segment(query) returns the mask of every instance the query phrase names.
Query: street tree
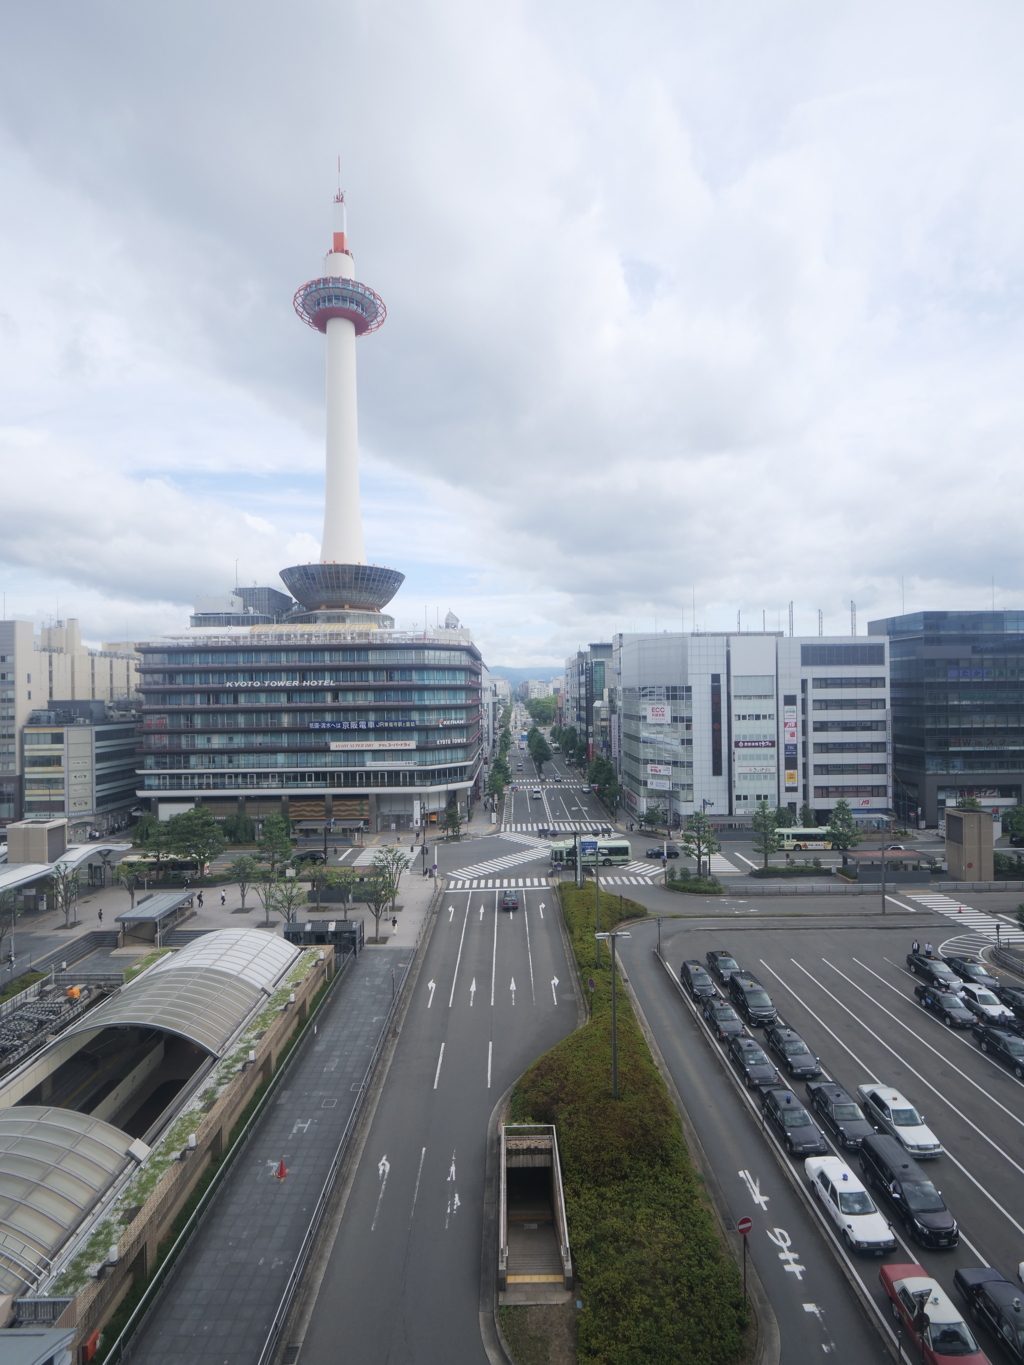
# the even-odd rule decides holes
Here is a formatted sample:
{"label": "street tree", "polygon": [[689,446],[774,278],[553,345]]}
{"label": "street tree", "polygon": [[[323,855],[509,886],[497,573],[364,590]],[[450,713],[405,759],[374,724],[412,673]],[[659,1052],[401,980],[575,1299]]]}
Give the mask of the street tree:
{"label": "street tree", "polygon": [[250,855],[239,855],[228,865],[227,870],[233,880],[237,883],[241,899],[241,909],[245,910],[246,897],[251,885],[259,874],[259,865],[256,859]]}
{"label": "street tree", "polygon": [[535,764],[538,776],[542,775],[543,766],[545,762],[550,761],[552,754],[550,747],[542,734],[537,730],[536,737],[530,746],[530,754]]}
{"label": "street tree", "polygon": [[462,816],[458,805],[454,804],[446,809],[439,823],[448,836],[458,839],[461,833]]}
{"label": "street tree", "polygon": [[712,855],[720,850],[721,844],[709,819],[703,811],[695,811],[688,819],[688,823],[680,838],[680,843],[684,852],[697,860],[697,876],[710,875],[710,860]]}
{"label": "street tree", "polygon": [[1011,838],[1024,838],[1024,806],[1018,805],[1009,810],[1003,820],[1004,829]]}
{"label": "street tree", "polygon": [[982,811],[983,807],[980,801],[975,796],[961,794],[957,799],[956,808],[960,810],[975,811]]}
{"label": "street tree", "polygon": [[170,821],[162,821],[152,817],[143,817],[135,831],[135,839],[139,847],[156,859],[156,875],[160,875],[163,858],[169,856],[173,851],[170,829]]}
{"label": "street tree", "polygon": [[130,908],[134,911],[136,892],[144,886],[146,874],[144,865],[136,862],[123,861],[114,867],[112,873],[112,881],[127,890],[130,896]]}
{"label": "street tree", "polygon": [[775,823],[777,828],[789,828],[795,826],[796,820],[795,813],[788,808],[788,806],[776,806],[775,813]]}
{"label": "street tree", "polygon": [[848,862],[846,854],[860,842],[863,836],[861,831],[854,821],[849,801],[844,798],[838,798],[825,834],[834,847],[842,851],[842,864],[845,868]]}
{"label": "street tree", "polygon": [[380,942],[380,921],[391,900],[392,892],[392,880],[385,872],[382,876],[382,870],[374,870],[363,884],[363,897],[374,918],[375,924],[374,942]]}
{"label": "street tree", "polygon": [[614,766],[606,756],[599,756],[590,763],[587,770],[587,781],[596,788],[599,799],[612,813],[616,810],[619,798],[619,786]]}
{"label": "street tree", "polygon": [[209,810],[203,807],[195,807],[172,818],[167,824],[171,851],[177,856],[196,861],[199,879],[204,877],[208,863],[228,846],[221,830]]}
{"label": "street tree", "polygon": [[13,939],[17,914],[17,902],[15,889],[7,889],[0,892],[0,947],[5,936],[9,933],[12,939],[11,951],[13,955]]}
{"label": "street tree", "polygon": [[762,855],[764,868],[768,867],[771,854],[777,852],[781,845],[781,839],[777,831],[776,820],[776,812],[771,809],[766,801],[761,801],[757,805],[752,815],[753,845],[756,852]]}
{"label": "street tree", "polygon": [[648,807],[642,815],[638,817],[640,823],[649,829],[655,829],[661,825],[664,821],[664,813],[659,803]]}
{"label": "street tree", "polygon": [[80,886],[79,872],[57,862],[49,878],[49,889],[53,896],[56,908],[64,914],[65,928],[70,927],[72,910],[76,909]]}
{"label": "street tree", "polygon": [[391,895],[391,905],[393,910],[396,902],[402,873],[411,867],[412,859],[397,846],[387,846],[375,852],[371,866],[376,870],[375,875],[388,879],[392,888]]}
{"label": "street tree", "polygon": [[289,822],[279,814],[270,814],[264,818],[261,834],[258,843],[260,861],[266,864],[272,874],[292,860],[293,848]]}
{"label": "street tree", "polygon": [[554,720],[557,708],[557,697],[553,696],[532,699],[526,702],[527,710],[533,720],[540,725],[551,725]]}
{"label": "street tree", "polygon": [[272,900],[272,908],[288,923],[294,923],[297,917],[297,912],[307,901],[307,885],[296,876],[285,876],[277,880]]}
{"label": "street tree", "polygon": [[817,824],[817,817],[815,809],[808,803],[804,802],[801,807],[800,814],[800,828],[814,828]]}
{"label": "street tree", "polygon": [[265,912],[265,926],[269,926],[271,912],[276,912],[276,898],[277,888],[281,879],[278,873],[267,868],[263,868],[252,884],[256,895]]}

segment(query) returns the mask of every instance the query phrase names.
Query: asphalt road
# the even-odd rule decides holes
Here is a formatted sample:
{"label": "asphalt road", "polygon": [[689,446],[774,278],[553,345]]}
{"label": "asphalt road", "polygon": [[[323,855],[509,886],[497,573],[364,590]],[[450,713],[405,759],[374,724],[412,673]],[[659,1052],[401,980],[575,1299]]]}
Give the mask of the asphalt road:
{"label": "asphalt road", "polygon": [[[982,1055],[968,1034],[949,1031],[916,1003],[903,959],[913,935],[934,932],[937,945],[949,934],[950,922],[926,916],[891,920],[838,915],[830,903],[827,916],[810,916],[804,900],[801,917],[757,916],[738,922],[722,917],[662,923],[664,955],[676,971],[685,957],[700,958],[711,948],[726,948],[759,976],[786,1022],[798,1030],[821,1060],[826,1073],[854,1093],[857,1083],[873,1080],[892,1083],[923,1111],[947,1152],[926,1167],[961,1226],[961,1246],[949,1251],[925,1250],[896,1230],[904,1243],[890,1259],[920,1261],[951,1293],[953,1272],[959,1266],[992,1264],[1012,1279],[1024,1254],[1024,1089],[1001,1064]],[[657,926],[638,923],[623,953],[626,970],[736,1217],[747,1212],[755,1220],[749,1246],[779,1319],[785,1361],[819,1360],[824,1342],[810,1327],[823,1323],[837,1358],[858,1361],[880,1358],[877,1337],[860,1314],[833,1256],[824,1254],[824,1231],[784,1184],[779,1162],[742,1099],[740,1086],[654,955]],[[808,1271],[801,1276],[780,1267],[772,1230],[783,1224]],[[853,1263],[869,1296],[889,1320],[877,1279],[878,1261],[858,1259]],[[760,1208],[744,1170],[769,1194],[768,1208]],[[994,1360],[1000,1357],[992,1342],[982,1341]],[[805,1307],[812,1301],[823,1315]]]}
{"label": "asphalt road", "polygon": [[[302,1348],[302,1359],[351,1361],[359,1364],[486,1365],[479,1318],[486,1131],[496,1101],[531,1062],[577,1026],[577,1006],[550,890],[521,892],[521,908],[513,914],[499,910],[497,892],[450,892],[443,901],[319,1290]],[[463,846],[478,850],[488,839]]]}

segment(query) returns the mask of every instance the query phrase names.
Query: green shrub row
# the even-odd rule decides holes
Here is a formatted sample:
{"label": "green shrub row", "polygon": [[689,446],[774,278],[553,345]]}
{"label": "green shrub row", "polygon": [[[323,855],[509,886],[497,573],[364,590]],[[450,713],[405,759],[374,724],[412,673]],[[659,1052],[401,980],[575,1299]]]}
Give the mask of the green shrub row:
{"label": "green shrub row", "polygon": [[[623,989],[618,990],[619,1101],[611,1099],[611,975],[607,945],[602,945],[601,966],[595,966],[595,903],[592,889],[563,884],[560,890],[564,917],[591,1005],[591,1020],[537,1061],[521,1078],[512,1097],[513,1121],[557,1124],[573,1253],[583,1307],[578,1320],[578,1359],[588,1365],[678,1365],[727,1365],[742,1357],[747,1316],[737,1268],[723,1247],[684,1142],[680,1122]],[[646,915],[643,906],[603,893],[600,906],[601,929],[608,930],[619,920]]]}
{"label": "green shrub row", "polygon": [[691,894],[716,895],[724,893],[724,886],[717,878],[710,876],[694,876],[687,867],[683,867],[677,872],[670,868],[664,884],[667,890]]}
{"label": "green shrub row", "polygon": [[831,869],[821,867],[820,860],[815,860],[816,865],[807,863],[782,865],[771,865],[751,870],[747,875],[755,878],[770,879],[774,878],[788,880],[803,877],[828,877],[832,875]]}

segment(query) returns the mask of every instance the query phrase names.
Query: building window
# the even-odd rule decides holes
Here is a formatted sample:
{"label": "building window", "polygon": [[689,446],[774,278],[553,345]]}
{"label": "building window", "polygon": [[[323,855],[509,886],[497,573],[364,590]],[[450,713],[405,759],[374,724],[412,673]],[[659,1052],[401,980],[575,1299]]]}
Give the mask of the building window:
{"label": "building window", "polygon": [[885,798],[888,794],[888,788],[884,786],[814,786],[813,791],[814,797],[820,799],[826,799],[878,797]]}
{"label": "building window", "polygon": [[885,664],[885,644],[843,645],[825,645],[803,644],[801,648],[801,663],[802,667],[815,666],[860,666]]}
{"label": "building window", "polygon": [[813,768],[813,775],[821,776],[855,775],[859,774],[874,775],[885,775],[888,767],[884,764],[816,764]]}
{"label": "building window", "polygon": [[712,775],[717,776],[722,775],[723,768],[722,751],[722,698],[721,675],[716,673],[711,675],[711,712],[712,734],[711,738],[712,758]]}
{"label": "building window", "polygon": [[877,688],[885,688],[887,680],[884,676],[861,677],[818,677],[812,678],[812,689],[840,689],[847,688],[854,689]]}
{"label": "building window", "polygon": [[811,708],[816,711],[825,710],[850,710],[854,709],[869,710],[886,710],[886,698],[836,698],[834,699],[813,699]]}
{"label": "building window", "polygon": [[887,723],[883,720],[858,720],[844,721],[837,720],[829,721],[812,721],[812,733],[835,732],[885,732]]}

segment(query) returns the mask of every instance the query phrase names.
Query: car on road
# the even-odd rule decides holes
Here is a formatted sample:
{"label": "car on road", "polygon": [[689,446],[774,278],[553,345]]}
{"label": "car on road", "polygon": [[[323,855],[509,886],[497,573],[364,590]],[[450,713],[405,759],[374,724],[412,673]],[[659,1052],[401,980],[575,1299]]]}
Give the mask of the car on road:
{"label": "car on road", "polygon": [[892,843],[884,846],[886,851],[905,851],[906,847],[902,844]]}
{"label": "car on road", "polygon": [[790,1155],[803,1157],[828,1153],[827,1145],[822,1134],[813,1121],[809,1112],[791,1090],[772,1088],[763,1093],[762,1112],[765,1119],[776,1131]]}
{"label": "car on road", "polygon": [[648,858],[661,859],[663,856],[669,859],[678,859],[680,855],[679,849],[669,844],[664,850],[661,846],[653,846],[647,849],[644,856]]}
{"label": "car on road", "polygon": [[530,794],[532,799],[541,799],[542,794],[540,788],[533,788]]}
{"label": "car on road", "polygon": [[517,762],[517,771],[523,771],[523,763],[521,762]]}
{"label": "car on road", "polygon": [[804,1079],[812,1078],[821,1074],[820,1061],[810,1050],[800,1035],[777,1019],[772,1023],[766,1026],[764,1036],[767,1047],[781,1062],[786,1071],[793,1077]]}
{"label": "car on road", "polygon": [[997,1022],[1004,1019],[1014,1019],[1014,1014],[1010,1008],[1002,1004],[990,989],[966,982],[962,986],[961,995],[967,1008],[985,1022]]}
{"label": "car on road", "polygon": [[729,1043],[729,1054],[731,1060],[744,1079],[746,1085],[751,1089],[761,1089],[775,1087],[781,1084],[781,1078],[777,1070],[761,1047],[757,1040],[745,1035],[733,1037]]}
{"label": "car on road", "polygon": [[848,1093],[832,1081],[812,1081],[807,1084],[806,1091],[817,1120],[839,1145],[851,1149],[858,1149],[865,1138],[874,1134],[874,1127],[864,1116],[860,1108]]}
{"label": "car on road", "polygon": [[732,973],[740,970],[734,958],[725,950],[712,950],[706,953],[706,961],[712,974],[723,986],[727,986],[730,977]]}
{"label": "car on road", "polygon": [[990,1024],[978,1022],[972,1029],[972,1033],[982,1052],[993,1055],[1009,1067],[1017,1079],[1024,1079],[1024,1039],[1006,1030]]}
{"label": "car on road", "polygon": [[1018,1018],[1024,1019],[1024,988],[1013,986],[1000,985],[992,990],[1000,1002],[1010,1008]]}
{"label": "car on road", "polygon": [[692,998],[699,1001],[702,997],[717,995],[717,990],[705,967],[697,959],[690,959],[683,962],[680,969],[680,979]]}
{"label": "car on road", "polygon": [[716,994],[704,997],[701,1004],[702,1014],[713,1034],[721,1041],[726,1041],[736,1036],[746,1036],[745,1026],[732,1006]]}
{"label": "car on road", "polygon": [[293,856],[292,861],[296,863],[301,862],[326,862],[327,857],[322,849],[309,849],[296,852]]}
{"label": "car on road", "polygon": [[746,972],[738,971],[732,973],[728,983],[730,999],[740,1015],[748,1025],[760,1027],[773,1022],[778,1015],[771,998],[754,976]]}
{"label": "car on road", "polygon": [[940,1156],[943,1152],[942,1145],[910,1101],[892,1087],[880,1083],[860,1084],[858,1090],[867,1118],[877,1127],[887,1132],[915,1156],[926,1158]]}
{"label": "car on road", "polygon": [[959,991],[964,984],[959,976],[940,958],[929,957],[922,953],[911,952],[906,955],[907,966],[912,974],[923,978],[932,984]]}
{"label": "car on road", "polygon": [[563,776],[556,774],[553,779],[557,783],[561,783],[563,780]]}
{"label": "car on road", "polygon": [[890,1225],[879,1211],[867,1190],[845,1161],[837,1156],[813,1156],[804,1161],[805,1173],[816,1195],[845,1241],[848,1250],[881,1256],[895,1249],[897,1244]]}
{"label": "car on road", "polygon": [[502,895],[501,904],[501,908],[510,912],[518,910],[519,906],[519,901],[517,891],[505,891]]}
{"label": "car on road", "polygon": [[[925,1365],[991,1365],[988,1358],[981,1350],[962,1314],[938,1283],[918,1264],[887,1263],[880,1268],[879,1277],[884,1292],[889,1299],[893,1315],[916,1343]],[[915,1323],[923,1329],[918,1334]]]}
{"label": "car on road", "polygon": [[975,984],[993,990],[999,983],[998,979],[993,975],[979,958],[969,955],[947,955],[944,959],[947,964],[963,981]]}
{"label": "car on road", "polygon": [[954,1286],[968,1304],[972,1318],[986,1327],[998,1340],[1011,1361],[1024,1363],[1024,1312],[1020,1288],[992,1267],[960,1267],[954,1274]]}
{"label": "car on road", "polygon": [[971,1027],[975,1021],[975,1016],[966,1006],[958,993],[951,991],[944,991],[928,983],[921,983],[914,986],[914,995],[922,1006],[932,1012],[945,1024],[951,1028],[965,1029]]}
{"label": "car on road", "polygon": [[903,1224],[909,1236],[924,1246],[939,1248],[953,1248],[959,1243],[959,1229],[940,1192],[917,1163],[910,1158],[898,1142],[890,1136],[877,1134],[863,1140],[859,1155],[861,1170],[867,1184],[879,1192]]}

